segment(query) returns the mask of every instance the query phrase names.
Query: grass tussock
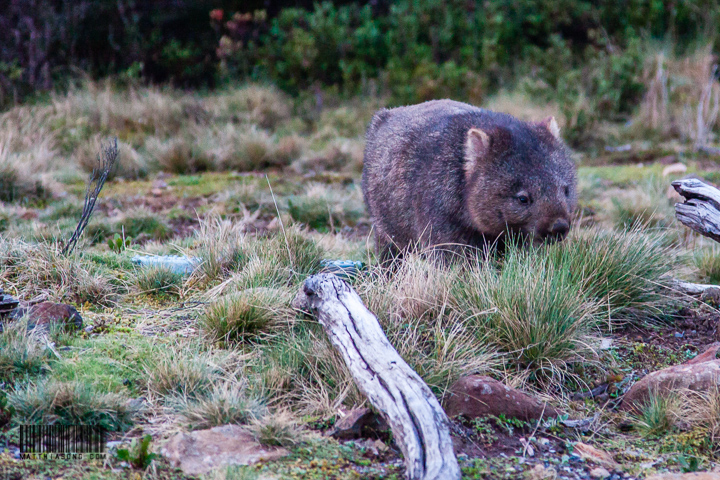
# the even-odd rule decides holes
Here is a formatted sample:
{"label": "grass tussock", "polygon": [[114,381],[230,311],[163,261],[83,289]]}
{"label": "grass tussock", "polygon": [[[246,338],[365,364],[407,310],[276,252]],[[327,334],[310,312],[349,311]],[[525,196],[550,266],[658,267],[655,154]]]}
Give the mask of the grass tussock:
{"label": "grass tussock", "polygon": [[197,252],[202,261],[200,268],[205,277],[210,281],[223,278],[233,271],[243,268],[249,260],[251,252],[245,240],[245,235],[241,224],[222,219],[218,216],[211,216],[202,220],[196,234],[199,245]]}
{"label": "grass tussock", "polygon": [[700,281],[705,283],[716,284],[720,283],[720,249],[714,246],[697,249],[692,256],[692,261],[697,270],[697,275]]}
{"label": "grass tussock", "polygon": [[214,385],[206,394],[192,398],[184,397],[178,398],[175,402],[173,408],[182,418],[183,423],[193,429],[202,429],[229,424],[247,424],[257,420],[265,414],[265,408],[260,398],[250,393],[246,385],[239,382],[223,381]]}
{"label": "grass tussock", "polygon": [[320,326],[300,323],[282,336],[274,337],[271,342],[258,346],[258,354],[255,358],[250,370],[261,380],[263,395],[271,405],[280,407],[290,405],[297,414],[332,416],[341,405],[358,405],[364,402],[364,397],[359,391],[339,354],[332,346]]}
{"label": "grass tussock", "polygon": [[179,348],[166,348],[158,347],[157,354],[142,367],[147,375],[147,387],[150,392],[159,397],[174,396],[180,396],[184,398],[193,398],[201,396],[209,391],[214,382],[218,381],[224,371],[222,361],[211,354],[206,352],[200,352],[189,347]]}
{"label": "grass tussock", "polygon": [[636,425],[640,433],[646,437],[653,437],[669,433],[681,416],[681,409],[683,405],[683,401],[677,396],[669,395],[660,395],[652,394],[646,403],[636,417]]}
{"label": "grass tussock", "polygon": [[47,351],[38,333],[34,330],[27,332],[27,320],[22,320],[4,324],[0,333],[0,382],[16,382],[40,374],[46,366],[48,359]]}
{"label": "grass tussock", "polygon": [[167,172],[175,174],[192,174],[205,171],[210,170],[214,167],[212,159],[208,153],[193,142],[191,137],[185,135],[165,140],[154,138],[149,139],[146,145],[149,157],[155,161],[161,170]]}
{"label": "grass tussock", "polygon": [[627,321],[639,321],[662,317],[669,300],[664,286],[671,279],[671,275],[678,263],[678,254],[662,232],[647,232],[638,227],[620,232],[611,232],[596,230],[579,231],[563,244],[549,247],[546,253],[557,268],[568,273],[570,281],[579,285],[585,297],[603,306],[603,318],[611,324],[620,324]]}
{"label": "grass tussock", "polygon": [[288,266],[299,281],[307,276],[318,272],[321,267],[321,262],[326,252],[316,241],[308,237],[300,228],[294,227],[285,228],[268,239],[261,247],[260,254],[266,257],[272,257],[278,264]]}
{"label": "grass tussock", "polygon": [[270,333],[277,324],[291,318],[292,312],[288,305],[291,299],[289,293],[285,290],[269,288],[254,288],[219,297],[207,306],[200,322],[204,332],[210,341],[215,342],[219,341],[234,342],[246,340],[264,334]]}
{"label": "grass tussock", "polygon": [[46,243],[28,243],[17,240],[0,240],[0,269],[5,280],[4,288],[13,286],[23,298],[31,298],[43,294],[49,298],[81,305],[87,302],[98,305],[110,305],[125,288],[121,282],[111,276],[109,272],[88,261],[81,254],[62,255],[58,245]]}
{"label": "grass tussock", "polygon": [[161,296],[178,297],[182,295],[182,289],[185,279],[185,275],[161,266],[144,266],[137,269],[135,280],[138,291],[143,294]]}
{"label": "grass tussock", "polygon": [[551,258],[542,254],[514,250],[505,254],[500,271],[483,264],[473,267],[456,285],[454,293],[459,310],[482,331],[486,332],[487,341],[506,356],[505,360],[519,370],[525,370],[538,379],[562,380],[571,371],[570,362],[591,362],[594,356],[593,341],[597,334],[599,305],[583,294],[582,283],[577,281],[568,270],[553,262]]}
{"label": "grass tussock", "polygon": [[251,430],[256,440],[262,445],[270,447],[292,447],[301,443],[303,435],[302,429],[298,426],[298,422],[289,410],[283,410],[254,420],[251,425]]}
{"label": "grass tussock", "polygon": [[214,115],[224,119],[234,119],[249,123],[253,123],[265,129],[274,129],[280,123],[290,117],[292,108],[291,100],[274,87],[266,87],[258,85],[248,85],[242,88],[227,90],[218,94],[207,102],[208,108]]}
{"label": "grass tussock", "polygon": [[618,229],[625,230],[636,228],[645,229],[665,229],[673,223],[674,211],[672,204],[666,194],[667,184],[653,177],[643,182],[639,186],[616,192],[610,200],[612,205],[610,209],[613,226]]}
{"label": "grass tussock", "polygon": [[17,421],[28,424],[91,425],[101,426],[110,431],[122,431],[132,425],[133,419],[138,410],[124,394],[103,391],[90,384],[76,381],[64,382],[48,380],[18,388],[8,394],[8,405],[14,408]]}

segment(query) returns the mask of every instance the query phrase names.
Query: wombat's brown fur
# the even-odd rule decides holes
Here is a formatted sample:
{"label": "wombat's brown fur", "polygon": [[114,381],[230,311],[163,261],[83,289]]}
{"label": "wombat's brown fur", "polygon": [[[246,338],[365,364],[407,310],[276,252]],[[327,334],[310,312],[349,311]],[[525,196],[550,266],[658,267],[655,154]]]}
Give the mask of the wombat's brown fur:
{"label": "wombat's brown fur", "polygon": [[503,239],[508,232],[538,243],[547,240],[563,240],[570,228],[572,213],[576,205],[576,167],[560,137],[557,124],[552,117],[538,123],[523,122],[509,115],[493,112],[450,100],[438,100],[411,106],[381,110],[376,113],[367,129],[362,185],[366,205],[374,227],[377,249],[382,258],[410,246],[467,245],[481,247]]}

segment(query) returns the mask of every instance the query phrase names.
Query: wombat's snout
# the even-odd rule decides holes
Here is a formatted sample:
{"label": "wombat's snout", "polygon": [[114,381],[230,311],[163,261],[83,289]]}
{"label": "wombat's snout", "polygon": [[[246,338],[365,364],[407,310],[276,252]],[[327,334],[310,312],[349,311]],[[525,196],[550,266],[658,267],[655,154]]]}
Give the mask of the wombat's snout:
{"label": "wombat's snout", "polygon": [[570,225],[568,221],[562,218],[557,218],[547,233],[546,238],[552,241],[560,241],[564,239],[567,235],[570,229]]}

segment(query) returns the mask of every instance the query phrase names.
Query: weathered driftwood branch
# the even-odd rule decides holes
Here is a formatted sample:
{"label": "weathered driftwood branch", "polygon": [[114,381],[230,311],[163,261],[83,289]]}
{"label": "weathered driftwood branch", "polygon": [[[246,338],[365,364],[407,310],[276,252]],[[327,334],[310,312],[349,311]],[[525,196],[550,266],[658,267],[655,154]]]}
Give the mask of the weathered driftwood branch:
{"label": "weathered driftwood branch", "polygon": [[461,474],[453,449],[447,417],[431,390],[400,356],[387,339],[377,319],[364,305],[354,290],[336,276],[329,274],[318,274],[307,279],[303,287],[310,309],[323,326],[332,343],[342,356],[360,390],[365,394],[370,402],[386,419],[392,430],[393,437],[404,455],[408,479],[420,479],[461,479]]}
{"label": "weathered driftwood branch", "polygon": [[685,225],[703,235],[720,242],[720,190],[708,185],[698,179],[684,179],[671,182],[678,194],[686,198],[684,203],[675,205],[677,219]]}
{"label": "weathered driftwood branch", "polygon": [[687,295],[694,296],[699,296],[704,294],[709,291],[720,291],[720,286],[716,285],[706,284],[699,284],[675,280],[671,285],[672,288],[678,291]]}

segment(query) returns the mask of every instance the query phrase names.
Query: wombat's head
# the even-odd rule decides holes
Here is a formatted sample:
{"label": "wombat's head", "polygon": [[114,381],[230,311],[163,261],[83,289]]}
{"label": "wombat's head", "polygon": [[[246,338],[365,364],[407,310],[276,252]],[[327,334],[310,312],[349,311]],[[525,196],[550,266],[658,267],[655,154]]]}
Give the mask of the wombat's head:
{"label": "wombat's head", "polygon": [[557,241],[565,238],[571,226],[571,217],[576,205],[576,167],[560,137],[559,128],[553,117],[538,123],[526,123],[515,120],[485,129],[472,128],[467,131],[465,142],[465,176],[466,180],[465,201],[474,227],[488,238],[494,239],[508,233],[530,239],[536,244],[546,241]]}

